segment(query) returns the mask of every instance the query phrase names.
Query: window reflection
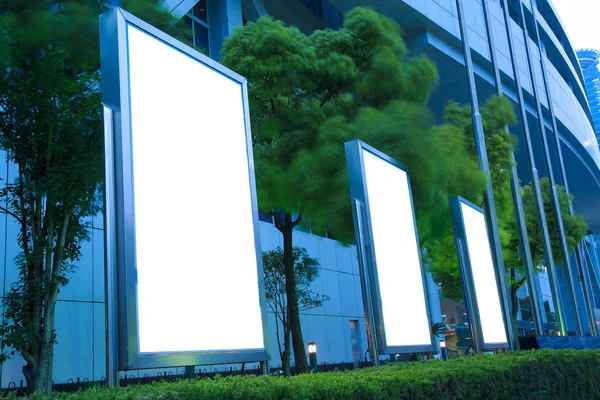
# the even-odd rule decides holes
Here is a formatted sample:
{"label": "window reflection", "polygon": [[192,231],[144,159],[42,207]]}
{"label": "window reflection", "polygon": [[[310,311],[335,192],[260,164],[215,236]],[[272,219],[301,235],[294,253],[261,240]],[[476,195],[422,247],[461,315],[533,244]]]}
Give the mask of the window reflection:
{"label": "window reflection", "polygon": [[201,0],[187,13],[184,19],[188,28],[188,38],[193,45],[201,51],[210,56],[210,47],[209,43],[210,39],[209,35],[210,31],[206,0]]}
{"label": "window reflection", "polygon": [[208,23],[207,14],[206,0],[201,0],[192,8],[191,13],[193,16],[207,23]]}

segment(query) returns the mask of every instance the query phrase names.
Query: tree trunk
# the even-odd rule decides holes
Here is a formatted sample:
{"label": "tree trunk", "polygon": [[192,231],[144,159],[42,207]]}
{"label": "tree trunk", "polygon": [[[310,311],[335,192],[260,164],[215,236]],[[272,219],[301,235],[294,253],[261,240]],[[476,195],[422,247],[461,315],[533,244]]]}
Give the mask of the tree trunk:
{"label": "tree trunk", "polygon": [[52,375],[53,353],[53,343],[49,343],[42,346],[41,356],[38,363],[38,373],[36,379],[35,386],[35,391],[41,393],[45,395],[50,395],[52,391]]}
{"label": "tree trunk", "polygon": [[291,332],[296,370],[296,374],[304,373],[308,373],[309,369],[306,354],[301,328],[295,277],[293,253],[293,229],[292,214],[285,212],[285,222],[282,230],[283,238],[283,259],[285,275],[286,292],[288,309],[289,327]]}
{"label": "tree trunk", "polygon": [[[35,316],[41,323],[43,320],[42,337],[38,344],[37,348],[33,351],[35,355],[32,358],[22,369],[24,375],[27,383],[27,388],[30,393],[36,392],[45,395],[50,395],[52,391],[52,387],[54,340],[55,309],[57,296],[57,291],[53,288],[46,301],[45,307],[42,315]],[[38,295],[43,297],[43,294]]]}
{"label": "tree trunk", "polygon": [[513,324],[513,331],[516,339],[516,346],[517,346],[516,350],[520,349],[519,341],[518,338],[519,338],[517,322],[519,307],[517,292],[519,288],[516,284],[515,279],[516,281],[516,274],[514,269],[510,269],[511,279],[511,287],[510,285],[511,301],[512,306],[511,309],[511,316]]}
{"label": "tree trunk", "polygon": [[284,339],[284,349],[282,362],[283,364],[284,372],[285,376],[291,376],[291,358],[290,337],[290,333],[289,329],[284,329],[285,333],[284,334],[285,338]]}
{"label": "tree trunk", "polygon": [[26,380],[28,392],[31,393],[40,393],[44,395],[50,395],[52,391],[52,372],[53,350],[53,343],[41,345],[39,353],[39,357],[36,364],[27,363],[22,369],[23,374]]}
{"label": "tree trunk", "polygon": [[511,291],[512,307],[511,314],[513,325],[513,329],[516,340],[516,346],[517,346],[516,350],[520,350],[519,339],[518,341],[519,336],[517,323],[518,311],[519,311],[517,291],[518,289],[511,287]]}

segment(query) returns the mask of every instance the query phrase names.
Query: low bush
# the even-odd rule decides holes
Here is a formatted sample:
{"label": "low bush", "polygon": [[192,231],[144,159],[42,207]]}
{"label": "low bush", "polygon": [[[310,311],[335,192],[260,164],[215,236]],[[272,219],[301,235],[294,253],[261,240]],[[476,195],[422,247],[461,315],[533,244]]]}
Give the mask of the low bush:
{"label": "low bush", "polygon": [[[130,400],[171,399],[239,400],[312,399],[316,400],[369,399],[377,400],[398,399],[554,399],[591,399],[600,397],[600,351],[550,350],[515,352],[495,356],[487,355],[469,356],[448,361],[436,360],[407,363],[395,363],[380,367],[341,372],[307,374],[288,378],[267,376],[241,376],[211,379],[182,380],[172,383],[163,382],[122,388],[89,390],[76,393],[55,393],[49,399],[77,400],[84,399],[125,399]],[[32,399],[48,399],[41,396],[32,396]]]}

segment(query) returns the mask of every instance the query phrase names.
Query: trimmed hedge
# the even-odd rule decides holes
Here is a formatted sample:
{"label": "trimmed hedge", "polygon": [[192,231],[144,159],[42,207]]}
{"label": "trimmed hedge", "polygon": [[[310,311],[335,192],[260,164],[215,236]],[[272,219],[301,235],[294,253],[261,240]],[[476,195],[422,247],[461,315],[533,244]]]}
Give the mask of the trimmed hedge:
{"label": "trimmed hedge", "polygon": [[[138,400],[161,399],[251,400],[300,399],[320,399],[324,400],[359,399],[385,400],[390,399],[554,399],[591,399],[600,397],[600,351],[550,350],[515,352],[495,356],[487,355],[469,356],[447,361],[435,360],[407,363],[395,363],[380,367],[341,372],[307,374],[288,378],[267,376],[241,376],[211,379],[182,380],[172,383],[163,382],[122,388],[89,390],[76,393],[55,393],[49,398],[70,400],[89,399],[133,399]],[[41,400],[42,396],[31,397]]]}

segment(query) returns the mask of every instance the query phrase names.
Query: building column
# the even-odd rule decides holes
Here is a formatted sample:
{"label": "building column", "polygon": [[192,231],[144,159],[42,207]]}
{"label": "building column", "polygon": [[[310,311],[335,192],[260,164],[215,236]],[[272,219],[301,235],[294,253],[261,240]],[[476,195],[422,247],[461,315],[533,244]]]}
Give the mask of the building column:
{"label": "building column", "polygon": [[[533,319],[535,328],[536,335],[543,335],[544,331],[541,312],[540,301],[540,297],[535,283],[536,275],[533,263],[521,195],[521,188],[517,171],[516,166],[514,151],[511,146],[511,161],[512,165],[511,174],[511,184],[512,196],[520,245],[522,250],[523,263],[524,263],[528,289],[531,302]],[[490,52],[490,56],[494,74],[496,89],[499,96],[504,94],[499,67],[497,62],[497,58],[494,37],[490,21],[489,7],[488,0],[482,0],[484,19]],[[505,126],[505,131],[507,135],[511,135],[508,126]]]}
{"label": "building column", "polygon": [[221,48],[226,37],[230,36],[236,27],[243,25],[242,0],[207,0],[208,21],[210,27],[209,42],[211,58],[219,62]]}
{"label": "building column", "polygon": [[479,104],[470,47],[468,39],[468,32],[464,15],[464,11],[463,0],[456,0],[458,17],[463,49],[463,53],[471,103],[473,124],[474,128],[476,145],[480,167],[486,176],[488,181],[484,195],[486,216],[490,233],[491,246],[496,268],[496,276],[499,283],[499,289],[501,296],[501,301],[506,327],[509,345],[512,350],[516,349],[516,339],[511,316],[511,306],[510,302],[509,289],[506,282],[506,275],[502,256],[502,252],[493,192],[491,181],[482,120],[479,108]]}
{"label": "building column", "polygon": [[[509,14],[508,0],[501,0],[505,26],[508,38],[508,42],[511,58],[511,63],[519,101],[519,108],[525,137],[528,159],[530,163],[531,171],[531,183],[533,191],[537,214],[541,227],[541,232],[545,258],[547,264],[549,281],[554,302],[557,322],[562,336],[567,335],[564,307],[561,294],[553,256],[541,191],[538,171],[536,165],[529,129],[527,112],[525,106],[525,102],[517,64],[517,56],[513,40],[511,21]],[[524,22],[524,41],[529,40]],[[532,86],[535,86],[535,84],[532,76]]]}
{"label": "building column", "polygon": [[[439,322],[443,322],[442,319],[441,304],[440,300],[439,287],[434,281],[430,273],[425,273],[425,279],[427,296],[429,301],[429,312],[431,320],[431,323]],[[433,340],[436,352],[440,352],[440,337],[435,336]]]}

